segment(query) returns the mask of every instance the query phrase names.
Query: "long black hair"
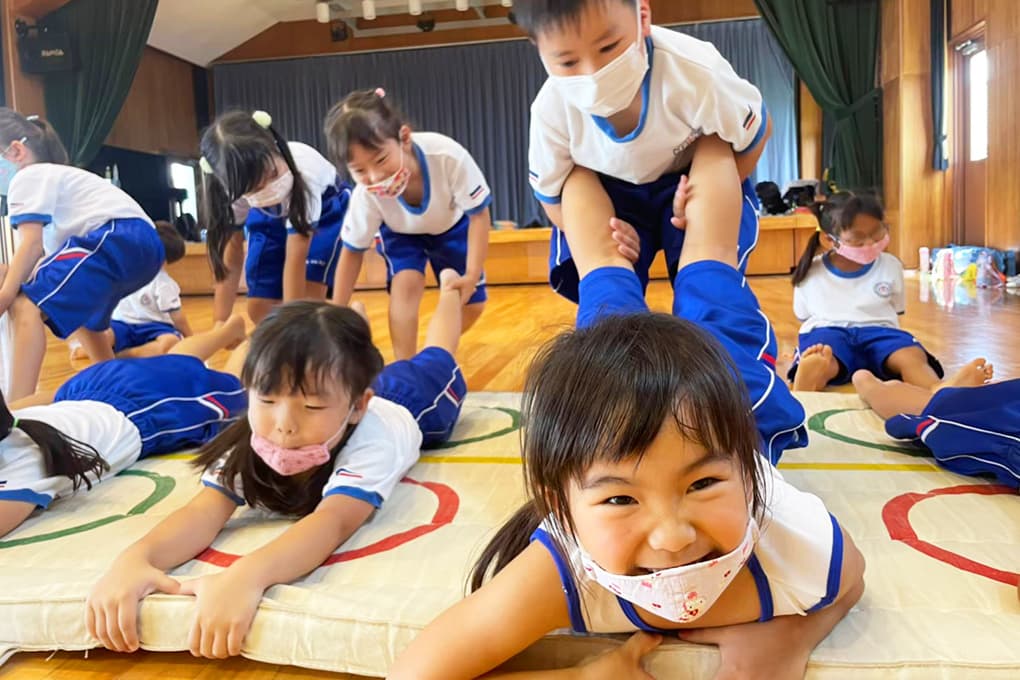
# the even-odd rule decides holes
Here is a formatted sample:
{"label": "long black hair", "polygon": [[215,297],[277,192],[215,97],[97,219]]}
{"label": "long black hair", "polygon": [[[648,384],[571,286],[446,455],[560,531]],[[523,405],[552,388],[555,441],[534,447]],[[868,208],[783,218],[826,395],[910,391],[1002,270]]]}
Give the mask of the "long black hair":
{"label": "long black hair", "polygon": [[609,317],[586,329],[567,332],[547,344],[539,353],[527,375],[522,412],[522,437],[525,481],[530,499],[497,533],[484,550],[471,575],[470,588],[476,591],[491,572],[498,572],[526,548],[532,533],[547,516],[555,517],[567,532],[574,532],[566,493],[572,481],[580,480],[594,462],[640,458],[658,436],[665,422],[673,422],[683,436],[712,451],[726,452],[735,459],[750,490],[752,511],[759,516],[764,505],[760,442],[747,393],[730,358],[716,340],[694,324],[665,314],[642,313]]}
{"label": "long black hair", "polygon": [[259,186],[275,166],[274,156],[281,156],[293,176],[293,186],[286,210],[289,221],[297,233],[307,236],[312,232],[306,211],[310,200],[308,188],[295,163],[287,143],[271,124],[264,128],[257,120],[256,114],[269,117],[264,112],[232,111],[220,115],[203,134],[200,145],[203,160],[202,205],[202,216],[207,232],[208,253],[215,277],[219,281],[224,279],[227,271],[223,258],[226,245],[235,229],[232,208],[233,203]]}
{"label": "long black hair", "polygon": [[[322,302],[296,301],[278,306],[261,322],[252,335],[249,349],[240,378],[246,388],[263,394],[332,391],[340,383],[353,400],[364,394],[383,367],[382,356],[372,342],[370,327],[362,317],[351,309]],[[310,479],[298,483],[293,478],[276,473],[254,452],[250,444],[252,430],[247,418],[240,419],[201,449],[193,463],[196,467],[208,469],[216,465],[222,456],[229,454],[222,472],[225,488],[235,492],[235,479],[240,478],[242,495],[250,506],[258,505],[280,513],[303,516],[312,512],[321,500],[321,491],[332,474],[333,462],[355,428],[351,425],[332,450],[330,461],[315,471]]]}
{"label": "long black hair", "polygon": [[851,228],[858,215],[868,215],[882,222],[885,218],[883,207],[877,195],[870,193],[855,193],[843,191],[832,194],[826,200],[814,202],[809,208],[816,218],[819,227],[811,236],[792,276],[792,285],[797,286],[805,279],[812,265],[813,260],[821,246],[821,236],[823,232],[834,239],[839,240],[844,232]]}
{"label": "long black hair", "polygon": [[7,148],[12,142],[24,139],[24,143],[33,153],[38,162],[61,164],[68,164],[69,158],[66,150],[56,130],[45,120],[37,116],[27,117],[12,109],[5,107],[0,107],[0,148]]}
{"label": "long black hair", "polygon": [[350,147],[354,143],[371,150],[378,150],[382,144],[391,139],[401,142],[400,131],[407,121],[392,99],[381,88],[374,90],[360,90],[352,92],[330,109],[325,119],[324,128],[329,158],[343,173],[347,173],[346,166],[350,159]]}
{"label": "long black hair", "polygon": [[72,482],[73,488],[76,492],[83,483],[87,489],[91,489],[92,483],[88,475],[92,472],[98,480],[103,473],[109,470],[109,465],[94,447],[62,432],[47,423],[36,420],[15,418],[7,405],[5,398],[0,393],[0,447],[15,428],[21,430],[33,441],[42,455],[44,468],[47,476],[67,476]]}

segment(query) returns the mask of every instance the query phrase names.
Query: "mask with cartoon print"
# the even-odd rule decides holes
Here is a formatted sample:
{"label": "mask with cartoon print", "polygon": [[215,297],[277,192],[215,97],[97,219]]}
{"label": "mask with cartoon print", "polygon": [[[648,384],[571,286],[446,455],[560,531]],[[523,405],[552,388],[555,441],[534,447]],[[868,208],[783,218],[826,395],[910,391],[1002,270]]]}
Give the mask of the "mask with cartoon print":
{"label": "mask with cartoon print", "polygon": [[406,167],[404,160],[404,152],[401,147],[400,154],[401,163],[399,169],[391,176],[379,182],[369,184],[365,186],[366,190],[370,193],[381,198],[395,199],[402,195],[408,186],[410,179],[410,169]]}
{"label": "mask with cartoon print", "polygon": [[748,560],[759,535],[757,523],[751,518],[742,541],[733,551],[719,558],[657,571],[650,574],[632,576],[615,574],[605,571],[582,549],[581,556],[583,567],[588,576],[619,597],[654,615],[678,623],[686,623],[696,620],[713,606]]}
{"label": "mask with cartoon print", "polygon": [[246,194],[242,197],[251,208],[264,208],[283,204],[289,201],[293,187],[294,179],[293,175],[288,169],[255,193]]}

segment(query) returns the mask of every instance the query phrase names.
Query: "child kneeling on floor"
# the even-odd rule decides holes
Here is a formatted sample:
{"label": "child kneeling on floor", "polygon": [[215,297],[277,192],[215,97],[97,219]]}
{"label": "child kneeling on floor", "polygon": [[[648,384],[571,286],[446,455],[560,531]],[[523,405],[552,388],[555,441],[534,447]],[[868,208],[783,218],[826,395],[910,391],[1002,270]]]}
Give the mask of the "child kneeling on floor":
{"label": "child kneeling on floor", "polygon": [[[453,355],[461,332],[461,294],[453,285],[459,277],[452,269],[440,272],[441,295],[426,338],[426,347],[411,359],[386,366],[373,343],[368,323],[357,311],[324,303],[297,301],[274,308],[256,330],[240,377],[249,394],[249,414],[201,450],[194,464],[204,470],[201,492],[120,554],[86,600],[88,631],[106,647],[116,651],[135,651],[140,643],[137,621],[138,602],[152,592],[196,595],[198,610],[189,636],[191,653],[215,659],[239,654],[265,589],[275,584],[290,582],[316,569],[378,509],[417,460],[421,446],[434,446],[450,438],[467,388]],[[245,504],[301,518],[280,536],[216,574],[181,583],[164,573],[198,555],[213,542],[237,508]]]}

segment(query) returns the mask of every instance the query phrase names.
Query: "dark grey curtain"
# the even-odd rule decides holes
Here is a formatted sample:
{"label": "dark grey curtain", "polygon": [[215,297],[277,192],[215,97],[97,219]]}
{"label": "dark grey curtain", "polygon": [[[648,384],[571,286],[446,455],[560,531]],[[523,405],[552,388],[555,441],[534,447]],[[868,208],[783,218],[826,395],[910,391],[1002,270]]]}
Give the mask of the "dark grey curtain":
{"label": "dark grey curtain", "polygon": [[[221,65],[213,67],[214,99],[218,113],[234,108],[265,109],[273,115],[274,123],[287,139],[301,141],[323,150],[322,121],[328,108],[352,89],[384,87],[399,103],[414,128],[439,132],[454,138],[468,149],[486,176],[494,193],[493,218],[514,220],[522,225],[544,218],[527,182],[527,158],[530,103],[547,77],[533,46],[523,39],[496,43]],[[685,26],[678,29],[715,43],[739,73],[761,87],[774,122],[773,139],[759,168],[760,175],[781,183],[796,176],[796,133],[792,69],[760,19]]]}

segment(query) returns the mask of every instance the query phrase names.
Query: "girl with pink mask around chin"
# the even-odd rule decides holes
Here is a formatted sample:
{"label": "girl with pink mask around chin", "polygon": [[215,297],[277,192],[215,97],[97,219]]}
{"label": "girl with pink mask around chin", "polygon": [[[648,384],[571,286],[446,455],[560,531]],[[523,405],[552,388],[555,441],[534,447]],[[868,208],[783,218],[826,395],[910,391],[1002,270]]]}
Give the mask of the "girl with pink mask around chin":
{"label": "girl with pink mask around chin", "polygon": [[841,192],[811,206],[819,224],[794,272],[794,312],[802,323],[795,362],[788,374],[795,390],[822,391],[827,385],[846,384],[856,370],[865,369],[884,379],[899,378],[904,382],[926,388],[935,387],[944,375],[942,365],[911,334],[900,329],[898,317],[905,312],[903,265],[896,257],[884,252],[890,238],[882,207],[876,196]]}
{"label": "girl with pink mask around chin", "polygon": [[[385,366],[361,311],[310,301],[290,302],[274,309],[255,331],[240,375],[249,400],[248,414],[199,451],[193,465],[204,470],[201,491],[189,502],[120,554],[86,599],[87,630],[104,646],[115,651],[136,651],[145,640],[137,622],[139,601],[154,592],[195,596],[196,606],[188,644],[193,655],[217,659],[240,654],[263,594],[270,586],[295,580],[315,570],[373,514],[417,460],[421,449],[448,440],[467,392],[464,380],[453,355],[459,338],[462,302],[453,270],[442,271],[440,299],[426,337],[426,347],[412,359]],[[195,557],[212,544],[238,507],[246,505],[298,518],[296,522],[271,541],[219,572],[182,582],[165,573]]]}

